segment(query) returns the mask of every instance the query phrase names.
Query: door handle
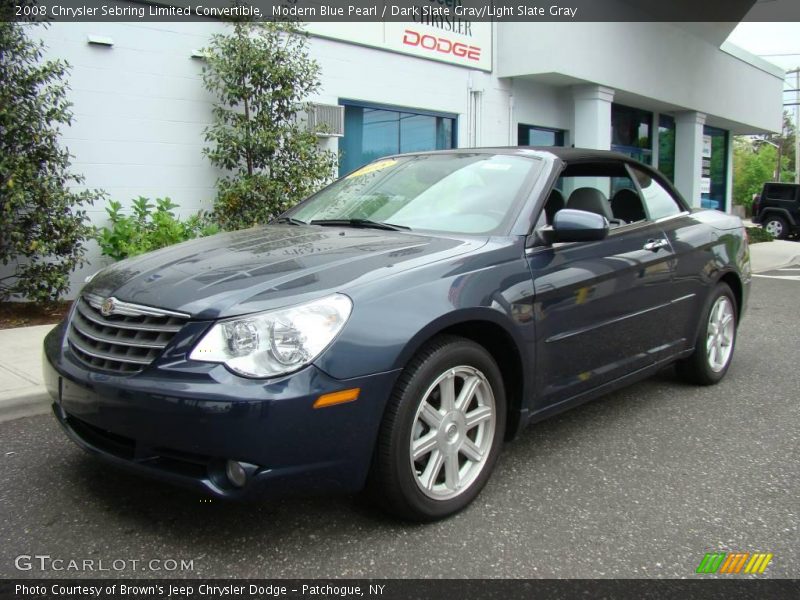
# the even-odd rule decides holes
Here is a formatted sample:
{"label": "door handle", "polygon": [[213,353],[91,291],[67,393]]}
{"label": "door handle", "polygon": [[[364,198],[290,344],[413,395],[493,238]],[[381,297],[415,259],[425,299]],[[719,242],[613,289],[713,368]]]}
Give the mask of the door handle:
{"label": "door handle", "polygon": [[664,238],[657,240],[650,239],[644,244],[643,249],[648,251],[657,252],[659,249],[664,248],[669,246],[669,242]]}

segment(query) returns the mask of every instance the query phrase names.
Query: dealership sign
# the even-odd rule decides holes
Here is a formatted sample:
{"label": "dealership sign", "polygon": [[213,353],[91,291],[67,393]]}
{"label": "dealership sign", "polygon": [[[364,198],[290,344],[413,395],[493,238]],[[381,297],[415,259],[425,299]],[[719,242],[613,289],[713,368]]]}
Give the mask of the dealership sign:
{"label": "dealership sign", "polygon": [[[448,59],[452,57],[463,58],[479,63],[482,51],[480,46],[469,45],[461,42],[455,42],[447,37],[429,34],[416,28],[405,28],[403,35],[403,44],[415,48],[420,48],[431,53],[437,53],[444,56]],[[434,54],[434,58],[443,58]]]}
{"label": "dealership sign", "polygon": [[420,13],[411,15],[409,22],[310,22],[306,24],[307,31],[313,35],[349,42],[481,70],[492,71],[492,22],[474,22],[454,17],[446,18]]}

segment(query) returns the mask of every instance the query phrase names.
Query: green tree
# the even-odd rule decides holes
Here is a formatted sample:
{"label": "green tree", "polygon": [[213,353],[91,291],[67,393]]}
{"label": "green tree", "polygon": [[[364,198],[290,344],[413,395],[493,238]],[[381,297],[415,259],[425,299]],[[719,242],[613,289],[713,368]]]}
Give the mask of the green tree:
{"label": "green tree", "polygon": [[795,171],[796,139],[797,134],[792,115],[785,111],[784,116],[783,128],[781,134],[781,139],[782,159],[781,176],[780,181],[785,182],[795,182]]}
{"label": "green tree", "polygon": [[[794,182],[794,172],[796,148],[796,132],[793,117],[788,111],[784,111],[783,116],[782,129],[780,133],[774,133],[751,137],[755,144],[760,144],[765,143],[779,149],[781,166],[780,181],[785,182]],[[777,154],[776,156],[776,167],[777,165]]]}
{"label": "green tree", "polygon": [[[761,191],[764,183],[775,180],[775,172],[777,165],[777,149],[771,145],[755,139],[742,136],[737,136],[734,140],[733,196],[735,203],[750,208],[753,195]],[[786,162],[785,157],[782,162]]]}
{"label": "green tree", "polygon": [[232,21],[230,32],[213,36],[209,47],[205,50],[206,64],[203,74],[205,86],[217,98],[213,111],[214,122],[205,132],[207,146],[205,153],[213,165],[230,173],[218,179],[214,216],[224,229],[236,229],[266,222],[316,190],[331,178],[336,164],[336,154],[319,148],[315,133],[308,130],[300,117],[309,107],[306,99],[319,89],[319,66],[308,55],[306,37],[297,25],[289,23],[243,21]]}
{"label": "green tree", "polygon": [[84,207],[103,195],[95,190],[76,191],[74,186],[81,186],[84,178],[70,172],[71,158],[68,150],[59,146],[60,126],[71,124],[72,114],[66,98],[68,63],[58,60],[43,60],[43,42],[30,39],[26,34],[35,25],[1,21],[0,26],[0,166],[0,259],[4,265],[0,280],[0,298],[7,299],[16,295],[35,301],[55,300],[69,289],[69,274],[85,262],[83,245],[92,232]]}
{"label": "green tree", "polygon": [[796,134],[793,116],[784,110],[782,130],[779,135],[775,134],[766,137],[771,141],[779,145],[781,149],[782,164],[781,171],[781,181],[786,182],[794,182],[794,172],[796,148]]}

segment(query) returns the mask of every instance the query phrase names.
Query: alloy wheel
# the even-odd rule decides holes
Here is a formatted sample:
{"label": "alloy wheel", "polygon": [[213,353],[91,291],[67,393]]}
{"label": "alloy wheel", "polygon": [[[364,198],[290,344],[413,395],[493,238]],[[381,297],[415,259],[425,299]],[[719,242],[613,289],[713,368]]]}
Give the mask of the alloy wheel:
{"label": "alloy wheel", "polygon": [[458,366],[446,370],[428,387],[416,412],[413,424],[409,448],[410,461],[416,484],[427,497],[437,500],[448,500],[465,492],[476,479],[487,463],[495,434],[497,415],[495,400],[491,387],[483,373],[471,366]]}
{"label": "alloy wheel", "polygon": [[708,363],[711,370],[718,373],[724,369],[728,363],[732,354],[735,331],[735,319],[733,306],[728,296],[722,295],[715,302],[710,312],[708,321],[706,346]]}

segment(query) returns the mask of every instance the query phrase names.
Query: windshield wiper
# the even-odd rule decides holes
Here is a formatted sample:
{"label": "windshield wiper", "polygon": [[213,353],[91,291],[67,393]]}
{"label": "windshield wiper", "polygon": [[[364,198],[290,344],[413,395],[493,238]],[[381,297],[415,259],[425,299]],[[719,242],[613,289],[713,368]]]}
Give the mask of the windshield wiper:
{"label": "windshield wiper", "polygon": [[276,219],[275,218],[274,223],[284,223],[294,225],[307,225],[307,222],[291,217],[280,217]]}
{"label": "windshield wiper", "polygon": [[368,228],[397,231],[402,230],[410,230],[410,227],[383,222],[374,221],[367,219],[352,218],[354,219],[334,219],[314,220],[310,221],[310,225],[333,226],[344,226]]}

